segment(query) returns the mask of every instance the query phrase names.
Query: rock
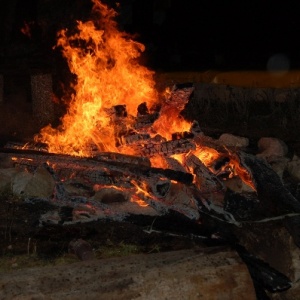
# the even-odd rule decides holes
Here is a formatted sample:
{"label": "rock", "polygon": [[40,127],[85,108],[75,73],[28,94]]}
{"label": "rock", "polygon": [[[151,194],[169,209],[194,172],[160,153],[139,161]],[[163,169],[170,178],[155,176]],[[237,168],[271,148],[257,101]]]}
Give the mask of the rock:
{"label": "rock", "polygon": [[293,159],[287,163],[287,170],[291,177],[297,181],[300,181],[300,158],[296,155],[294,155]]}
{"label": "rock", "polygon": [[290,159],[286,157],[278,157],[275,159],[274,157],[271,163],[270,161],[270,164],[272,168],[278,175],[281,179],[282,181],[283,179],[284,172],[287,170],[288,163],[290,162]]}
{"label": "rock", "polygon": [[0,191],[10,190],[11,189],[12,181],[13,177],[18,173],[18,170],[15,168],[6,168],[4,169],[0,169]]}
{"label": "rock", "polygon": [[76,239],[78,240],[74,240],[70,241],[69,246],[68,245],[69,252],[74,254],[81,260],[91,260],[95,258],[94,253],[92,247],[89,243],[82,239]]}
{"label": "rock", "polygon": [[226,146],[241,148],[248,147],[249,145],[249,140],[248,138],[232,135],[233,134],[223,133],[219,138],[219,142]]}
{"label": "rock", "polygon": [[44,166],[39,166],[36,170],[34,174],[30,178],[27,183],[24,189],[24,194],[31,197],[46,198],[50,197],[53,193],[55,182],[52,176]]}
{"label": "rock", "polygon": [[31,179],[32,179],[33,175],[27,172],[23,171],[20,172],[19,171],[13,179],[12,186],[12,190],[13,194],[19,195],[23,195],[27,185]]}
{"label": "rock", "polygon": [[287,155],[288,151],[288,148],[286,144],[281,140],[277,138],[269,137],[264,137],[259,139],[258,144],[259,152],[256,156],[264,158],[269,162],[271,162],[279,157],[283,157]]}

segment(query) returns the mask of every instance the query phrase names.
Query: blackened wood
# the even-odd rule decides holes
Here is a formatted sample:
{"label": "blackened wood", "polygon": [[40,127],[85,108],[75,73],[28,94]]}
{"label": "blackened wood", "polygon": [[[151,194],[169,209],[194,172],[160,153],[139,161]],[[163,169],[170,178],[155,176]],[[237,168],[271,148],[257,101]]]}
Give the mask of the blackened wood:
{"label": "blackened wood", "polygon": [[223,183],[219,180],[219,178],[209,171],[209,169],[203,164],[199,158],[192,154],[189,154],[185,159],[184,163],[191,172],[192,173],[196,175],[196,184],[198,188],[202,194],[208,194],[213,193],[219,191],[225,191],[225,187]]}
{"label": "blackened wood", "polygon": [[296,245],[300,248],[300,216],[293,216],[286,218],[284,221],[284,223],[287,229],[293,238],[294,241]]}
{"label": "blackened wood", "polygon": [[94,168],[98,166],[101,168],[104,167],[111,170],[130,175],[135,176],[143,176],[150,177],[153,175],[161,175],[166,177],[171,180],[173,180],[187,184],[191,184],[193,181],[193,175],[189,173],[167,169],[158,168],[141,165],[137,168],[135,164],[126,163],[115,161],[110,161],[104,160],[97,158],[85,158],[75,157],[67,155],[46,153],[41,152],[37,151],[31,151],[15,149],[7,149],[3,148],[0,152],[1,156],[3,157],[7,156],[11,158],[13,157],[17,158],[19,164],[22,164],[30,166],[35,167],[45,162],[51,162],[57,164],[67,165],[68,164],[71,169],[72,166],[80,166],[84,168]]}
{"label": "blackened wood", "polygon": [[258,196],[266,212],[269,212],[274,215],[281,215],[291,213],[300,213],[300,203],[283,184],[279,176],[271,167],[266,161],[251,154],[248,154],[244,152],[240,152],[239,155],[241,165],[249,171],[255,184],[257,190]]}
{"label": "blackened wood", "polygon": [[243,247],[237,245],[236,248],[240,256],[244,260],[248,267],[250,273],[253,279],[256,283],[269,291],[273,293],[276,292],[284,291],[290,288],[292,284],[291,280],[286,276],[280,272],[271,267],[271,266],[254,255],[250,253]]}
{"label": "blackened wood", "polygon": [[111,152],[100,152],[102,153],[95,154],[92,158],[101,161],[109,161],[107,162],[116,161],[131,164],[141,166],[150,167],[151,165],[150,160],[146,157],[135,156],[131,155],[127,155],[119,153]]}
{"label": "blackened wood", "polygon": [[238,193],[233,191],[227,188],[224,198],[224,210],[234,216],[235,220],[243,222],[244,221],[250,221],[261,220],[265,218],[268,214],[266,214],[255,192],[248,193],[250,192]]}
{"label": "blackened wood", "polygon": [[195,145],[192,140],[184,139],[180,139],[176,140],[172,140],[159,143],[153,143],[149,142],[141,147],[141,155],[150,157],[156,155],[161,155],[170,156],[176,154],[186,153],[190,151],[190,150],[194,150],[196,149]]}

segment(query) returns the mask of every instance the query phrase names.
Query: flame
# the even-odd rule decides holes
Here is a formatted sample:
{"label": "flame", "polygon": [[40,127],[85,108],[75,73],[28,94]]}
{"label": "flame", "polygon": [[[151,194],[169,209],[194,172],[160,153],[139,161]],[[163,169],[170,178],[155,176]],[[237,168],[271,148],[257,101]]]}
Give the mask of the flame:
{"label": "flame", "polygon": [[135,203],[142,207],[147,207],[150,205],[148,204],[143,200],[139,198],[138,197],[137,195],[133,195],[130,200],[130,202]]}
{"label": "flame", "polygon": [[[149,108],[158,100],[158,94],[154,87],[155,83],[153,78],[154,72],[138,64],[138,58],[145,49],[144,45],[133,40],[129,34],[119,31],[114,19],[117,14],[113,9],[109,8],[98,0],[93,0],[93,11],[99,19],[95,21],[77,21],[76,33],[72,33],[67,30],[59,31],[57,46],[62,48],[62,52],[68,63],[70,71],[76,75],[76,83],[73,87],[75,92],[70,101],[67,113],[61,120],[61,125],[57,128],[53,128],[49,125],[43,128],[40,133],[35,137],[35,141],[46,143],[50,152],[84,156],[90,156],[91,148],[95,146],[101,151],[108,151],[121,152],[115,147],[114,134],[114,128],[111,124],[112,117],[108,110],[117,105],[126,105],[126,109],[129,115],[136,115],[137,108],[140,103],[145,102]],[[129,122],[127,126],[131,127]]]}
{"label": "flame", "polygon": [[171,108],[166,111],[162,111],[160,116],[158,120],[153,124],[153,127],[157,133],[164,137],[168,140],[172,139],[171,138],[172,133],[177,132],[182,132],[186,131],[188,132],[190,130],[191,122],[188,122],[178,115],[178,110],[175,108]]}
{"label": "flame", "polygon": [[[171,139],[171,134],[175,132],[180,132],[189,131],[192,123],[184,119],[180,114],[184,107],[179,107],[172,105],[166,105],[161,108],[159,120],[158,118],[153,125],[153,128],[155,131],[157,133],[169,140]],[[163,94],[164,98],[168,101],[171,95],[171,90],[167,87]]]}
{"label": "flame", "polygon": [[[133,36],[118,30],[116,21],[114,20],[117,15],[116,11],[103,4],[98,0],[93,0],[93,12],[97,19],[93,21],[82,22],[78,20],[75,32],[67,29],[61,30],[58,34],[58,39],[56,47],[62,48],[62,53],[68,63],[69,68],[76,78],[76,82],[72,84],[74,93],[68,101],[67,113],[61,118],[61,125],[55,129],[50,124],[42,129],[39,134],[35,136],[35,142],[47,143],[49,152],[81,156],[91,156],[93,151],[120,152],[127,154],[135,154],[134,146],[118,147],[119,138],[124,133],[134,131],[135,118],[140,104],[145,103],[148,109],[159,107],[161,100],[155,87],[154,72],[139,64],[139,58],[145,49],[144,45],[133,40]],[[161,108],[159,118],[155,120],[152,127],[149,131],[149,135],[159,135],[170,141],[173,134],[191,131],[191,122],[185,120],[181,115],[182,107],[175,102],[168,101],[172,92],[167,88],[164,95],[166,102]],[[196,150],[192,152],[210,169],[214,162],[222,156],[216,149],[197,145]],[[255,189],[254,185],[248,172],[240,166],[238,160],[231,156],[230,161],[230,166],[242,179],[246,183]],[[136,195],[131,199],[141,205],[149,205],[140,198],[153,198],[153,195],[148,195],[147,188],[132,181]],[[150,158],[152,166],[167,168],[166,161],[158,155]],[[184,166],[185,153],[171,156]],[[115,107],[125,110],[126,114],[119,116]]]}
{"label": "flame", "polygon": [[231,153],[230,165],[232,170],[234,170],[234,174],[232,175],[238,175],[244,183],[251,187],[255,192],[256,190],[256,186],[251,175],[248,171],[248,170],[243,167],[240,163],[240,158],[239,160],[238,156],[233,153]]}
{"label": "flame", "polygon": [[28,24],[30,23],[24,22],[24,26],[21,28],[21,32],[26,36],[30,38],[32,37],[31,29],[30,26],[32,25]]}
{"label": "flame", "polygon": [[220,157],[220,153],[216,150],[212,148],[206,147],[198,147],[193,154],[199,158],[203,163],[205,166],[209,168],[213,162],[219,158]]}

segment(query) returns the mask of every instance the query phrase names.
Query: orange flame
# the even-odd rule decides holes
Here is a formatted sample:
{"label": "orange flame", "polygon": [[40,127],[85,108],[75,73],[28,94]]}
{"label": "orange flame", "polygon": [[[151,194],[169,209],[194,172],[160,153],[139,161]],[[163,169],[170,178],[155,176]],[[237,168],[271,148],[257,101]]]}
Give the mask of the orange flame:
{"label": "orange flame", "polygon": [[62,30],[59,34],[57,45],[62,47],[62,53],[67,60],[71,72],[77,76],[77,82],[73,88],[76,92],[71,99],[67,114],[61,120],[61,126],[55,130],[49,125],[42,129],[39,135],[35,137],[36,141],[48,144],[49,152],[86,156],[90,156],[90,148],[95,146],[101,151],[110,151],[119,152],[115,145],[114,137],[114,128],[111,124],[111,115],[108,111],[115,105],[126,105],[126,109],[129,115],[136,115],[138,105],[145,101],[150,108],[157,100],[158,96],[154,86],[153,72],[138,64],[138,58],[145,49],[144,45],[132,40],[131,36],[117,29],[117,24],[114,20],[117,14],[114,10],[109,8],[98,0],[93,0],[93,12],[99,17],[98,21],[77,22],[77,33],[72,34],[67,30]]}
{"label": "orange flame", "polygon": [[21,28],[21,32],[26,36],[30,38],[32,37],[31,31],[30,24],[29,24],[26,22],[24,22],[24,26]]}
{"label": "orange flame", "polygon": [[235,174],[233,175],[238,175],[244,183],[251,187],[255,192],[256,190],[256,186],[251,175],[248,171],[248,170],[243,167],[240,163],[240,158],[239,160],[238,156],[233,153],[231,153],[231,156],[230,163]]}
{"label": "orange flame", "polygon": [[[93,0],[93,12],[98,20],[85,22],[77,21],[76,32],[71,32],[67,29],[59,31],[57,44],[62,50],[62,54],[66,58],[70,70],[76,77],[76,82],[72,87],[75,92],[69,100],[69,106],[66,114],[61,119],[61,124],[57,129],[49,125],[43,128],[39,134],[35,136],[35,141],[44,143],[48,145],[48,151],[54,153],[61,153],[80,156],[90,156],[95,149],[99,151],[122,152],[129,154],[134,154],[134,147],[117,148],[115,139],[119,137],[118,133],[129,132],[135,122],[133,117],[137,115],[138,107],[141,103],[146,103],[147,108],[160,107],[158,93],[155,88],[154,72],[139,64],[138,60],[145,48],[143,44],[134,41],[132,36],[118,30],[116,21],[114,19],[117,15],[116,11],[103,4],[98,0]],[[162,106],[159,117],[154,123],[148,134],[153,135],[159,134],[168,140],[172,138],[172,133],[188,132],[191,128],[191,122],[184,120],[180,113],[183,108],[174,103],[166,101],[168,105]],[[209,168],[220,156],[217,150],[197,145],[197,149],[193,153]],[[242,168],[237,160],[231,157],[231,164],[236,173],[248,184],[254,187],[248,172]],[[166,162],[159,155],[151,158],[151,166],[166,167]],[[137,197],[133,197],[136,202],[140,194],[147,198],[147,191],[135,184]],[[120,118],[114,110],[115,106],[126,106],[126,113]],[[179,162],[183,164],[185,154],[172,155]],[[166,90],[165,98],[170,100],[170,91]]]}
{"label": "orange flame", "polygon": [[194,153],[194,155],[198,157],[204,164],[205,166],[209,168],[212,163],[220,157],[220,155],[218,151],[212,148],[206,147],[198,147]]}

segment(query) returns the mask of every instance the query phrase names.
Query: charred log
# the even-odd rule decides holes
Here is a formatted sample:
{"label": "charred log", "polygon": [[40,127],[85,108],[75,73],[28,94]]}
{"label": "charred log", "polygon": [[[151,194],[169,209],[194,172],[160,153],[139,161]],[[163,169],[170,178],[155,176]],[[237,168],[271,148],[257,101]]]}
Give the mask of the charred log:
{"label": "charred log", "polygon": [[[16,164],[22,165],[29,168],[34,169],[39,165],[43,164],[46,160],[51,165],[56,164],[60,165],[62,170],[83,169],[95,170],[99,171],[99,176],[111,176],[111,172],[122,174],[125,176],[131,175],[135,177],[141,176],[144,177],[150,177],[153,175],[160,175],[168,178],[177,181],[187,184],[191,184],[193,180],[192,174],[179,171],[175,171],[170,169],[166,169],[144,166],[146,165],[139,165],[139,168],[136,168],[135,164],[124,162],[114,161],[106,159],[106,153],[102,160],[100,155],[94,158],[81,158],[58,154],[45,153],[37,151],[13,149],[5,149],[5,148],[0,151],[6,155],[4,155],[5,159],[9,159]],[[133,159],[130,155],[126,161],[130,161]],[[110,157],[114,157],[112,153]],[[121,155],[120,155],[120,157],[126,157]],[[119,157],[119,154],[115,155]]]}
{"label": "charred log", "polygon": [[150,142],[143,146],[141,150],[141,154],[145,156],[150,157],[156,155],[163,155],[168,156],[176,154],[186,153],[190,151],[191,150],[195,150],[196,148],[194,144],[194,143],[187,139],[180,139],[176,140],[173,140],[160,143],[150,143]]}
{"label": "charred log", "polygon": [[254,255],[248,252],[244,247],[240,246],[235,246],[239,254],[243,260],[247,265],[252,278],[258,286],[260,286],[265,289],[273,293],[278,292],[284,291],[290,288],[292,284],[291,280],[286,276],[280,272],[271,267],[271,266]]}
{"label": "charred log", "polygon": [[246,168],[251,174],[255,184],[258,193],[258,197],[262,202],[263,208],[264,206],[266,212],[270,211],[269,212],[274,215],[282,215],[292,213],[300,214],[300,203],[283,184],[282,181],[278,175],[265,160],[244,152],[240,152],[239,155],[240,161],[242,166]]}

